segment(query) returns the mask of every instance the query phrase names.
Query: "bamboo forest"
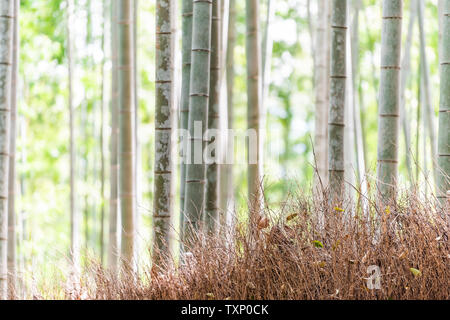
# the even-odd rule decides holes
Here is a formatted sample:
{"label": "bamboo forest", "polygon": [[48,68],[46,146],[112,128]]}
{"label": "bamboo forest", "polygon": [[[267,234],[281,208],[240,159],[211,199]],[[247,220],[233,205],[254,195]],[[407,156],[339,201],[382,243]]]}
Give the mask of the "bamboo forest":
{"label": "bamboo forest", "polygon": [[[0,300],[450,300],[450,0],[0,0]],[[201,312],[191,306],[180,314]]]}

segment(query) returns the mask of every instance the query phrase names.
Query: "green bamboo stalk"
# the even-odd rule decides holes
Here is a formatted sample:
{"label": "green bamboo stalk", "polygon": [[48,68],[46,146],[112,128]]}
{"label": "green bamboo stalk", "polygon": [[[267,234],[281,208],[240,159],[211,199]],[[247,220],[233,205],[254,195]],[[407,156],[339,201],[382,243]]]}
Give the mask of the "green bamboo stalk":
{"label": "green bamboo stalk", "polygon": [[118,99],[119,95],[118,90],[118,57],[117,53],[118,45],[118,1],[112,1],[111,6],[111,60],[112,64],[111,83],[111,100],[110,104],[111,122],[110,151],[110,188],[109,211],[109,230],[108,253],[108,268],[114,273],[116,273],[118,268],[119,249],[118,226],[118,216],[119,208],[118,185],[119,167],[118,152],[118,137],[119,131],[118,124],[119,114]]}
{"label": "green bamboo stalk", "polygon": [[[192,28],[193,6],[193,0],[183,0],[182,7],[182,78],[181,91],[180,114],[180,129],[184,130],[188,130],[189,116],[190,79],[191,67],[192,41]],[[180,185],[180,227],[181,239],[183,239],[184,219],[185,196],[186,176],[186,169],[187,143],[181,147],[181,159],[180,174],[181,178]]]}
{"label": "green bamboo stalk", "polygon": [[391,199],[396,196],[396,192],[398,169],[398,133],[399,121],[400,73],[401,63],[400,63],[402,24],[402,0],[383,0],[383,16],[381,56],[381,71],[379,99],[378,142],[378,148],[377,185],[380,199]]}
{"label": "green bamboo stalk", "polygon": [[444,206],[446,201],[446,193],[450,188],[450,133],[450,0],[444,0],[442,15],[442,27],[441,50],[442,55],[440,60],[441,68],[440,95],[439,123],[438,146],[438,163],[439,167],[438,176],[438,194],[437,196],[442,206]]}
{"label": "green bamboo stalk", "polygon": [[341,200],[344,180],[344,150],[345,108],[345,101],[347,70],[346,72],[347,13],[347,0],[332,0],[332,10],[331,33],[332,38],[331,47],[330,99],[329,112],[328,134],[329,182],[331,194],[331,201],[334,205]]}
{"label": "green bamboo stalk", "polygon": [[0,204],[0,300],[7,299],[7,259],[8,219],[8,176],[9,154],[9,142],[11,109],[11,82],[12,78],[14,22],[14,0],[8,0],[0,2],[0,197],[1,195]]}
{"label": "green bamboo stalk", "polygon": [[[215,130],[219,130],[220,100],[221,56],[221,17],[220,13],[221,7],[221,0],[214,0],[212,8],[211,45],[210,76],[209,101],[208,106],[208,129]],[[214,233],[217,229],[218,225],[219,207],[220,171],[220,161],[215,161],[207,165],[206,170],[207,181],[206,186],[205,211],[205,224],[209,232]],[[217,149],[213,151],[211,155],[214,160],[218,153],[218,142],[217,137],[207,137],[208,142],[211,146],[215,145]]]}
{"label": "green bamboo stalk", "polygon": [[0,99],[0,193],[1,197],[0,202],[0,300],[7,298],[7,240],[8,234],[7,230],[8,222],[8,213],[7,209],[8,199],[8,176],[9,154],[10,116],[11,98],[11,89],[13,54],[14,15],[14,0],[7,0],[0,3]]}
{"label": "green bamboo stalk", "polygon": [[425,5],[424,1],[418,1],[418,7],[420,43],[420,54],[422,63],[421,64],[423,69],[422,71],[424,94],[424,106],[426,111],[424,114],[427,129],[431,147],[431,159],[433,174],[434,181],[437,182],[437,142],[436,137],[434,120],[435,116],[434,108],[432,102],[432,96],[430,84],[430,77],[428,65],[428,61],[426,53],[426,37],[424,27],[424,23]]}
{"label": "green bamboo stalk", "polygon": [[105,119],[107,99],[106,94],[106,74],[105,72],[106,56],[105,40],[107,31],[107,21],[108,7],[106,3],[103,3],[102,10],[103,15],[102,26],[101,47],[103,51],[103,57],[101,65],[101,109],[100,132],[100,198],[101,196],[100,205],[100,232],[99,236],[100,254],[101,263],[103,266],[104,258],[104,238],[105,230],[104,232],[105,218],[105,157],[106,153],[105,146]]}
{"label": "green bamboo stalk", "polygon": [[[233,105],[234,99],[234,81],[235,75],[234,60],[234,56],[236,41],[236,0],[229,0],[229,14],[227,38],[227,43],[225,57],[226,80],[227,112],[227,130],[233,129],[234,115]],[[225,226],[229,209],[233,202],[234,188],[234,178],[233,165],[227,162],[222,167],[221,175],[222,175],[221,181],[222,183],[220,189],[221,197],[220,201],[221,213],[221,217],[220,222],[222,227]],[[227,153],[231,153],[232,144],[231,137],[225,136],[226,144],[225,149]]]}
{"label": "green bamboo stalk", "polygon": [[419,60],[419,63],[417,67],[417,99],[416,128],[416,132],[415,153],[416,157],[415,159],[416,165],[416,169],[415,176],[417,183],[419,180],[419,176],[420,160],[421,158],[419,152],[419,148],[421,133],[421,120],[422,114],[421,110],[422,106],[421,87],[421,76],[422,72],[421,63]]}
{"label": "green bamboo stalk", "polygon": [[173,2],[170,0],[157,0],[156,7],[156,102],[155,125],[155,170],[153,227],[154,231],[153,250],[153,262],[157,265],[168,256],[169,250],[169,235],[170,219],[172,215],[173,206],[172,181],[173,183],[171,144],[172,134],[173,118],[172,109],[174,92],[173,91],[173,58],[174,54],[172,36],[172,8]]}
{"label": "green bamboo stalk", "polygon": [[13,40],[13,57],[11,87],[11,98],[10,151],[8,181],[8,256],[7,260],[8,276],[8,295],[10,299],[14,298],[16,294],[16,223],[15,202],[16,180],[15,158],[16,150],[17,121],[18,99],[18,86],[19,42],[19,23],[18,23],[20,7],[20,0],[14,0],[14,20],[13,27],[14,31]]}
{"label": "green bamboo stalk", "polygon": [[255,159],[253,163],[248,162],[248,198],[251,214],[258,213],[261,211],[262,200],[260,187],[262,175],[261,136],[260,119],[261,115],[260,111],[261,107],[261,63],[261,50],[259,30],[259,0],[246,0],[246,50],[247,72],[247,124],[249,130],[253,130],[256,134],[256,146],[248,144],[249,161],[250,159],[250,153],[254,153],[251,157]]}
{"label": "green bamboo stalk", "polygon": [[124,266],[131,267],[134,262],[135,236],[135,220],[136,200],[135,185],[134,181],[135,165],[134,112],[134,89],[133,50],[133,25],[134,23],[132,5],[133,0],[119,0],[118,27],[118,56],[119,112],[119,191],[122,226],[121,261]]}
{"label": "green bamboo stalk", "polygon": [[353,89],[353,116],[352,120],[355,133],[356,167],[357,165],[358,183],[362,194],[367,193],[367,185],[364,178],[366,169],[365,157],[364,138],[363,128],[361,120],[361,107],[358,97],[358,83],[360,76],[360,67],[359,50],[360,46],[359,41],[359,19],[362,2],[361,0],[354,0],[353,3],[354,14],[351,29],[351,39],[350,43],[351,49],[350,51],[352,64],[352,77],[351,81]]}
{"label": "green bamboo stalk", "polygon": [[318,15],[319,19],[315,33],[316,38],[315,43],[315,51],[316,59],[314,59],[315,65],[315,122],[314,143],[317,171],[318,176],[315,176],[315,187],[319,186],[321,182],[324,187],[328,185],[328,161],[327,157],[328,137],[328,99],[329,83],[328,79],[330,74],[329,54],[330,48],[329,41],[329,26],[328,13],[330,9],[330,4],[328,0],[319,0],[317,3],[317,9],[320,14]]}
{"label": "green bamboo stalk", "polygon": [[72,57],[73,53],[73,48],[71,26],[73,23],[73,0],[67,0],[67,46],[68,72],[68,87],[69,94],[68,98],[70,130],[70,204],[71,226],[71,240],[70,255],[72,264],[76,272],[78,271],[80,260],[80,239],[79,230],[80,226],[79,215],[76,202],[76,183],[75,179],[76,175],[75,139],[75,123],[74,125],[75,118],[73,102],[73,74],[74,62]]}
{"label": "green bamboo stalk", "polygon": [[410,3],[410,17],[408,27],[408,31],[405,44],[405,48],[402,63],[402,67],[400,99],[400,116],[404,135],[406,151],[406,164],[410,180],[413,181],[413,177],[411,161],[412,145],[411,146],[410,128],[408,114],[406,111],[406,101],[405,96],[407,85],[407,81],[409,77],[411,65],[411,49],[414,30],[415,21],[416,19],[418,6],[417,5],[417,0],[412,0]]}
{"label": "green bamboo stalk", "polygon": [[207,126],[210,77],[211,30],[212,12],[212,1],[208,0],[193,0],[193,27],[190,86],[189,115],[189,123],[190,145],[188,150],[190,158],[186,167],[185,206],[184,210],[185,220],[184,228],[185,246],[194,240],[191,232],[195,232],[200,229],[204,209],[205,195],[205,165],[203,159],[203,153],[205,145],[203,141],[204,134]]}

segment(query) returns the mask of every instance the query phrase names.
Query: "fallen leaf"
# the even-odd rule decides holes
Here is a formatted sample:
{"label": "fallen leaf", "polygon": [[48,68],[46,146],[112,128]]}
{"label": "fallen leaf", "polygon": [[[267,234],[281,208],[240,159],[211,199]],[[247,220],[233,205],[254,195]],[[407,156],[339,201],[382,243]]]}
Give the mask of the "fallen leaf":
{"label": "fallen leaf", "polygon": [[411,273],[416,277],[421,276],[421,271],[417,269],[413,268],[410,268]]}
{"label": "fallen leaf", "polygon": [[299,214],[295,213],[290,215],[285,219],[288,221],[290,221],[298,216],[298,215]]}
{"label": "fallen leaf", "polygon": [[258,223],[258,229],[261,230],[267,228],[269,226],[269,222],[268,218],[264,216],[265,217],[261,217]]}

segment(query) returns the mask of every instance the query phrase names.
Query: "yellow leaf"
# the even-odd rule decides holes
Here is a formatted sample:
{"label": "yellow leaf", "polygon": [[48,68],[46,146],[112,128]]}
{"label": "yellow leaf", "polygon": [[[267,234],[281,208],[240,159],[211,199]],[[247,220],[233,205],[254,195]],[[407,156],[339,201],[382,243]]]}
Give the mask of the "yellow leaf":
{"label": "yellow leaf", "polygon": [[339,207],[335,207],[334,210],[340,212],[344,212],[344,209],[343,209]]}
{"label": "yellow leaf", "polygon": [[385,213],[388,215],[391,213],[390,208],[388,205],[385,210]]}
{"label": "yellow leaf", "polygon": [[337,249],[340,244],[340,240],[338,240],[333,244],[332,249],[333,251]]}
{"label": "yellow leaf", "polygon": [[421,276],[421,271],[417,269],[413,268],[410,268],[411,273],[416,277]]}
{"label": "yellow leaf", "polygon": [[214,299],[214,294],[212,293],[206,293],[206,295],[210,301],[211,300]]}
{"label": "yellow leaf", "polygon": [[289,221],[297,217],[298,215],[299,214],[295,213],[290,215],[285,219],[288,221]]}

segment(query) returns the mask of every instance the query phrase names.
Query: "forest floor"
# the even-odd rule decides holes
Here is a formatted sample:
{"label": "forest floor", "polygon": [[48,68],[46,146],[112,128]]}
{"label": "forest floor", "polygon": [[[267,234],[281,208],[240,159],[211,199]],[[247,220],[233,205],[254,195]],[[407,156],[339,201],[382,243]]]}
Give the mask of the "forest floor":
{"label": "forest floor", "polygon": [[[278,218],[253,222],[255,230],[248,232],[247,223],[237,222],[229,233],[214,236],[198,235],[199,239],[184,260],[184,264],[176,266],[172,263],[157,269],[140,270],[141,274],[138,281],[131,275],[118,278],[100,267],[93,267],[84,276],[79,289],[66,289],[63,295],[68,299],[165,299],[210,300],[309,299],[450,299],[450,275],[449,214],[448,208],[438,210],[435,200],[420,200],[415,192],[407,192],[389,205],[380,206],[372,199],[349,201],[339,207],[330,206],[326,197],[295,196],[275,214],[267,209],[266,216]],[[319,217],[326,217],[326,224],[320,223]]]}

